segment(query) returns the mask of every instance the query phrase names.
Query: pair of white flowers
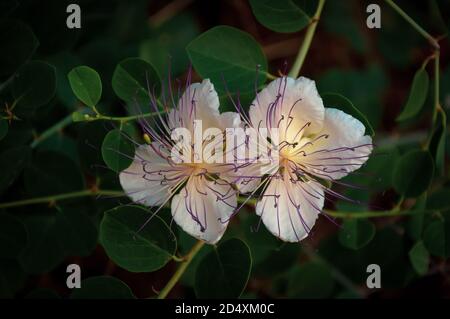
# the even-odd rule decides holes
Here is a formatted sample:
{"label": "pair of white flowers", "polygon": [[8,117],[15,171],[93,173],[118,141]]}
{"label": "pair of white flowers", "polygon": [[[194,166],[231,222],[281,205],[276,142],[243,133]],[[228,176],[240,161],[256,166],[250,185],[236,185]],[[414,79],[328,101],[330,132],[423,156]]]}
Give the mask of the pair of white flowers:
{"label": "pair of white flowers", "polygon": [[[173,109],[160,119],[156,128],[148,125],[144,127],[152,142],[138,147],[132,165],[120,174],[120,182],[127,195],[135,202],[148,206],[162,207],[171,201],[171,211],[173,219],[184,231],[197,238],[212,244],[220,240],[225,231],[230,219],[239,210],[238,193],[259,194],[256,211],[269,231],[284,241],[297,242],[308,236],[324,206],[325,195],[338,196],[334,191],[326,187],[324,181],[334,181],[359,168],[368,158],[372,150],[372,138],[365,134],[365,127],[359,120],[337,109],[325,108],[313,81],[303,77],[296,79],[283,77],[275,80],[258,93],[250,107],[248,116],[233,112],[219,113],[219,97],[209,80],[189,85]],[[268,139],[256,142],[278,154],[278,163],[263,163],[249,159],[245,164],[189,163],[175,163],[171,158],[171,150],[174,144],[170,137],[174,129],[183,127],[193,132],[196,120],[202,120],[203,130],[212,127],[222,129],[238,127],[268,128]],[[270,139],[270,129],[277,129],[277,138]]]}

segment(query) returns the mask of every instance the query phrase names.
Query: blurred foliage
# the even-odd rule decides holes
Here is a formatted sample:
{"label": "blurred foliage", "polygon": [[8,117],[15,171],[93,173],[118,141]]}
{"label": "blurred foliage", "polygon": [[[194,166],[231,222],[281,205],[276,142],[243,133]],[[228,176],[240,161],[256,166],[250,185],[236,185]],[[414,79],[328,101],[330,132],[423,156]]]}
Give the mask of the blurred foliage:
{"label": "blurred foliage", "polygon": [[[171,223],[170,213],[164,208],[154,219],[147,208],[126,205],[129,201],[121,196],[117,172],[129,165],[135,146],[131,141],[145,143],[135,121],[115,121],[116,117],[132,117],[143,112],[153,112],[149,90],[159,95],[170,77],[176,86],[183,82],[191,64],[195,80],[210,78],[226,103],[226,92],[239,93],[244,108],[253,100],[255,84],[260,87],[267,83],[269,70],[276,75],[292,64],[297,48],[290,50],[282,41],[302,38],[318,1],[192,1],[185,7],[167,13],[166,1],[78,0],[82,15],[82,29],[67,29],[66,24],[68,0],[4,0],[0,5],[0,155],[0,298],[120,298],[153,297],[152,288],[160,290],[174,272],[174,268],[195,244],[195,240]],[[234,219],[221,242],[215,247],[203,247],[193,259],[170,297],[226,297],[351,298],[402,296],[450,296],[450,288],[447,281],[450,252],[450,196],[448,164],[447,120],[444,112],[438,112],[432,125],[436,81],[432,60],[423,65],[433,52],[427,41],[381,0],[382,29],[367,29],[365,22],[367,1],[340,1],[328,0],[304,67],[305,75],[315,79],[327,107],[340,108],[363,122],[367,133],[375,136],[375,153],[361,170],[333,185],[334,189],[351,200],[330,197],[325,209],[342,214],[335,221],[321,216],[312,236],[299,244],[283,243],[271,235],[247,206]],[[436,0],[419,3],[398,0],[398,5],[434,36],[448,33],[450,1]],[[441,39],[440,103],[445,112],[450,106],[449,37]],[[83,274],[82,288],[69,291],[66,286],[66,265],[79,263]],[[382,289],[370,290],[365,286],[368,264],[379,264],[382,270]],[[282,43],[282,58],[271,58],[270,48]],[[9,204],[42,197],[42,201],[13,205]],[[134,232],[147,221],[143,231],[134,237]]]}

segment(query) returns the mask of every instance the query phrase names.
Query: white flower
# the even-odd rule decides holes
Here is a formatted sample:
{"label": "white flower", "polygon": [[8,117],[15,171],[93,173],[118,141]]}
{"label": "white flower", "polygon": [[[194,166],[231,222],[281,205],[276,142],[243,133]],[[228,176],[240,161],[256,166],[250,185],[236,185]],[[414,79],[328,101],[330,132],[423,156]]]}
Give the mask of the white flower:
{"label": "white flower", "polygon": [[[335,192],[325,187],[321,181],[334,181],[361,167],[366,161],[372,150],[372,138],[365,134],[365,127],[360,121],[338,109],[324,107],[323,102],[317,91],[314,81],[301,77],[296,80],[288,77],[284,77],[273,81],[257,95],[249,110],[249,117],[247,125],[257,128],[277,129],[278,137],[269,135],[269,140],[257,143],[270,144],[270,149],[278,154],[278,160],[269,164],[256,163],[240,170],[237,175],[244,176],[235,180],[241,190],[255,192],[258,186],[262,188],[262,194],[256,205],[256,213],[260,215],[265,226],[276,236],[285,241],[297,242],[307,237],[323,208],[326,192],[332,196],[339,196]],[[262,183],[254,182],[264,177]]]}
{"label": "white flower", "polygon": [[[209,80],[205,80],[201,83],[195,83],[188,86],[175,107],[151,126],[145,122],[143,127],[147,134],[151,137],[152,143],[139,146],[135,154],[134,160],[130,167],[120,174],[120,182],[127,195],[135,202],[150,206],[163,206],[171,200],[171,211],[173,219],[180,227],[192,236],[210,243],[216,243],[222,236],[227,226],[230,216],[235,212],[237,201],[235,190],[224,180],[211,177],[220,174],[229,169],[224,164],[208,163],[204,161],[197,163],[182,163],[176,162],[171,153],[175,144],[170,135],[178,128],[186,128],[194,137],[197,120],[201,120],[203,132],[209,128],[217,128],[223,130],[228,127],[235,127],[240,125],[239,114],[230,112],[219,114],[219,100],[217,94]],[[192,151],[194,158],[198,156],[193,149],[193,144],[182,141],[179,147],[180,152]]]}

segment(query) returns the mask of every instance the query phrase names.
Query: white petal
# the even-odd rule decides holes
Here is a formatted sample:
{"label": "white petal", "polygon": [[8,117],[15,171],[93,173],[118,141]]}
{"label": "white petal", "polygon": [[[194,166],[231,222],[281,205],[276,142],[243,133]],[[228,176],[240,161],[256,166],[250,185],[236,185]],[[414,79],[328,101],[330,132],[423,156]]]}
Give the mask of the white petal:
{"label": "white petal", "polygon": [[173,219],[184,231],[197,238],[213,244],[220,240],[224,233],[228,224],[229,220],[237,205],[237,201],[235,192],[228,184],[224,183],[209,181],[202,177],[198,176],[190,178],[188,182],[179,194],[175,195],[172,201],[171,207]]}
{"label": "white petal", "polygon": [[284,241],[291,242],[297,242],[307,237],[324,205],[324,193],[322,187],[317,183],[312,181],[306,182],[297,181],[296,183],[292,183],[290,178],[273,178],[264,193],[262,199],[256,204],[256,213],[261,217],[263,222],[270,232]]}
{"label": "white petal", "polygon": [[194,125],[193,127],[194,120],[202,120],[202,124],[203,130],[210,127],[218,127],[220,114],[219,111],[219,99],[213,85],[208,78],[199,83],[194,83],[188,86],[178,102],[177,108],[172,109],[169,114],[169,125],[172,129],[178,127],[183,127],[188,129],[193,132]]}
{"label": "white petal", "polygon": [[149,206],[155,206],[163,204],[169,197],[172,189],[181,179],[183,175],[183,169],[170,166],[165,157],[157,153],[154,149],[159,149],[159,144],[153,142],[152,147],[148,145],[141,145],[136,150],[134,159],[130,167],[120,173],[119,177],[121,185],[125,192],[134,202]]}
{"label": "white petal", "polygon": [[241,122],[239,113],[233,112],[225,112],[221,114],[220,113],[219,124],[221,126],[217,127],[223,130],[227,128],[237,128],[241,126]]}
{"label": "white petal", "polygon": [[309,171],[322,178],[334,180],[344,177],[349,173],[360,168],[367,160],[373,148],[371,136],[365,135],[365,127],[360,121],[340,110],[332,108],[326,108],[324,126],[322,131],[316,135],[316,141],[312,138],[311,143],[303,149],[307,156],[300,156],[299,162],[304,163]]}
{"label": "white petal", "polygon": [[[274,128],[276,127],[280,129],[280,140],[285,140],[291,142],[298,141],[304,134],[308,135],[318,131],[322,128],[324,116],[324,107],[323,102],[316,89],[315,82],[302,76],[296,80],[288,77],[283,77],[272,81],[268,86],[258,93],[250,108],[249,113],[253,127],[263,127]],[[276,107],[271,107],[277,100]]]}

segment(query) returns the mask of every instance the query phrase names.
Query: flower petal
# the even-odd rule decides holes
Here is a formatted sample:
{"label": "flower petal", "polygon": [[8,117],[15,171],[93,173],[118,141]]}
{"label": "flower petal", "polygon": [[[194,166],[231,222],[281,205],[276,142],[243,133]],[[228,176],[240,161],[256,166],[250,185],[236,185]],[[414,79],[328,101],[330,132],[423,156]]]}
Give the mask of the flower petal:
{"label": "flower petal", "polygon": [[371,136],[365,135],[365,127],[360,121],[340,110],[332,108],[326,108],[323,130],[314,137],[303,149],[304,153],[300,156],[299,162],[305,166],[306,170],[321,178],[332,180],[340,179],[349,173],[358,169],[366,162],[373,148]]}
{"label": "flower petal", "polygon": [[292,143],[299,140],[302,135],[316,133],[322,128],[324,116],[324,107],[323,102],[317,91],[315,82],[302,76],[296,80],[288,77],[283,77],[272,81],[268,86],[258,93],[249,110],[250,119],[253,127],[280,128],[280,141],[287,141]]}
{"label": "flower petal", "polygon": [[170,197],[172,189],[182,180],[185,174],[182,167],[177,167],[171,166],[164,155],[160,151],[159,143],[152,143],[152,146],[148,145],[141,145],[136,150],[134,159],[130,167],[120,173],[119,177],[121,185],[125,192],[134,202],[149,206],[154,206],[161,205]]}
{"label": "flower petal", "polygon": [[206,180],[204,176],[195,176],[190,178],[188,182],[179,194],[175,195],[172,201],[171,207],[173,219],[184,231],[197,238],[213,244],[220,240],[224,233],[228,224],[229,220],[237,205],[237,200],[235,192],[227,183],[218,181],[216,182]]}
{"label": "flower petal", "polygon": [[261,199],[256,206],[256,211],[257,215],[261,216],[263,222],[270,232],[284,241],[293,242],[298,242],[307,237],[324,205],[324,194],[322,186],[316,182],[312,181],[305,182],[299,181],[293,182],[288,178],[274,177],[270,182]]}
{"label": "flower petal", "polygon": [[219,99],[213,85],[208,78],[199,83],[194,83],[188,86],[178,102],[177,108],[172,109],[169,114],[169,125],[171,129],[178,127],[183,127],[193,132],[194,128],[194,120],[202,120],[202,124],[203,130],[210,127],[219,127]]}

